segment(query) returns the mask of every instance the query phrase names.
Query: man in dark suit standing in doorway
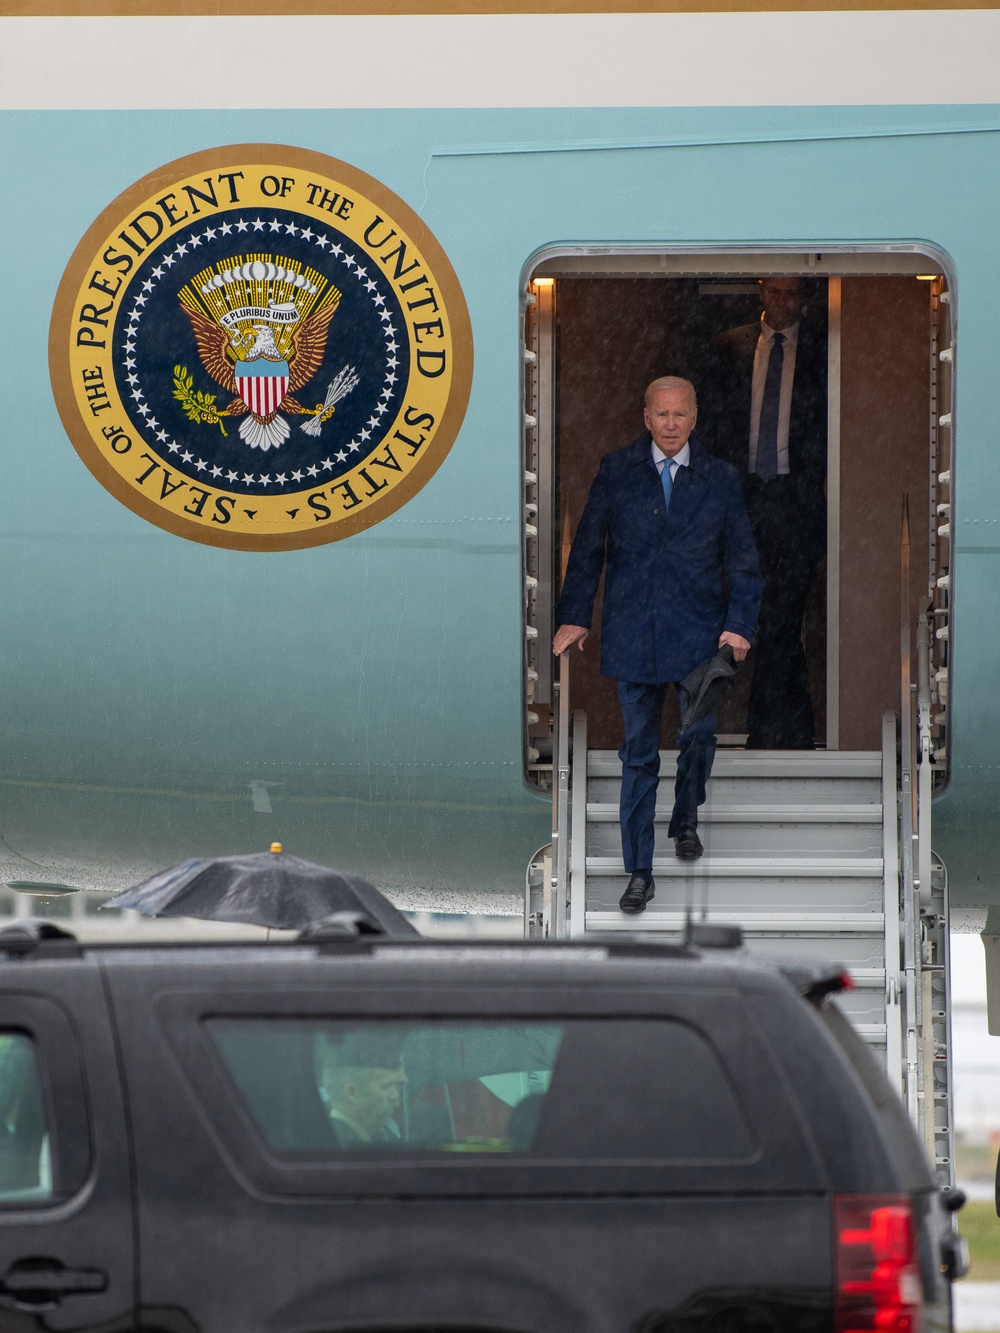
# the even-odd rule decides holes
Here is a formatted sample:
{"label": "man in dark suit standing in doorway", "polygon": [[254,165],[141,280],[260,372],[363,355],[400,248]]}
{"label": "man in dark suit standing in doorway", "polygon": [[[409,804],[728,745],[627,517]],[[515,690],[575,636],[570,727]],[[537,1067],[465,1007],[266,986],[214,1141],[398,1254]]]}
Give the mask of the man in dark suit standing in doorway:
{"label": "man in dark suit standing in doorway", "polygon": [[741,474],[765,583],[747,719],[747,748],[813,749],[815,732],[802,630],[806,600],[814,574],[826,551],[827,408],[827,346],[825,334],[803,313],[806,291],[802,278],[778,276],[758,279],[763,311],[759,321],[723,332],[717,339],[712,405],[718,408],[708,443],[713,452],[733,464]]}
{"label": "man in dark suit standing in doorway", "polygon": [[[728,643],[738,661],[747,656],[755,630],[762,581],[739,478],[732,467],[711,455],[691,437],[698,416],[695,390],[685,378],[665,377],[652,382],[645,393],[645,433],[630,446],[604,456],[575,534],[556,615],[555,655],[586,641],[601,573],[606,565],[601,662],[602,674],[617,680],[624,725],[620,815],[624,864],[631,878],[619,904],[622,912],[640,913],[654,894],[652,871],[661,716],[668,685],[680,683],[696,666]],[[715,713],[709,713],[680,733],[674,806],[668,833],[680,860],[696,860],[704,851],[696,829],[715,750]]]}

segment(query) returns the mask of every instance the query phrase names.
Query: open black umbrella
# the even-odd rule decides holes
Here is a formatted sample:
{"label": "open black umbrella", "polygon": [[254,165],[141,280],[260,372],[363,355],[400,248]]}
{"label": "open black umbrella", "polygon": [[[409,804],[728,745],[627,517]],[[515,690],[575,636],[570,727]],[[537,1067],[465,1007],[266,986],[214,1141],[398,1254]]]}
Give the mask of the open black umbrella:
{"label": "open black umbrella", "polygon": [[284,853],[277,843],[271,852],[238,856],[190,859],[158,873],[102,905],[107,908],[129,908],[156,917],[186,917],[255,925],[278,929],[304,929],[340,912],[359,913],[391,936],[420,934],[372,883],[357,875],[336,871]]}
{"label": "open black umbrella", "polygon": [[731,646],[726,644],[714,656],[699,663],[679,685],[687,701],[679,729],[685,730],[702,717],[718,708],[725,696],[732,687],[739,665],[735,660]]}

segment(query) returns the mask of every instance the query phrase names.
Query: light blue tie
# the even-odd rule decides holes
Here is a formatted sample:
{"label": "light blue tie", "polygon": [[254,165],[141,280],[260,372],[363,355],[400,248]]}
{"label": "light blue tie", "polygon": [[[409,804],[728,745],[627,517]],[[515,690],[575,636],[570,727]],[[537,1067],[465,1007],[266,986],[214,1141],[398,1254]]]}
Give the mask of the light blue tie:
{"label": "light blue tie", "polygon": [[673,481],[671,474],[671,462],[668,458],[664,463],[661,473],[661,482],[663,490],[665,503],[665,513],[669,510]]}

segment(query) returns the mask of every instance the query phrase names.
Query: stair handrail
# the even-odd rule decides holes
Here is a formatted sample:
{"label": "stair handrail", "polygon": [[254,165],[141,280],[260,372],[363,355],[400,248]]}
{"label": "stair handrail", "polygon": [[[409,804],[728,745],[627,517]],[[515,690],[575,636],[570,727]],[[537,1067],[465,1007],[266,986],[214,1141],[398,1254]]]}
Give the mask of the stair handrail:
{"label": "stair handrail", "polygon": [[[933,949],[927,932],[934,933],[931,819],[933,787],[931,720],[931,608],[925,606],[917,616],[915,643],[911,635],[909,516],[907,498],[904,494],[901,542],[901,599],[899,845],[900,888],[903,916],[903,958],[905,985],[905,1097],[908,1110],[932,1162],[952,1172],[951,1155],[937,1157],[935,1065],[937,1057],[934,1030],[933,972],[942,970],[928,951]],[[940,1131],[950,1140],[950,1128]]]}
{"label": "stair handrail", "polygon": [[931,1163],[938,1164],[935,1089],[935,1066],[936,1054],[933,1013],[934,1006],[932,973],[933,947],[925,937],[925,925],[933,906],[932,879],[931,813],[933,789],[931,730],[930,654],[931,640],[928,613],[926,608],[918,617],[916,639],[917,676],[916,701],[916,785],[915,874],[912,892],[915,906],[918,956],[920,973],[917,1013],[921,1036],[921,1103],[923,1110],[923,1138]]}
{"label": "stair handrail", "polygon": [[914,731],[912,672],[912,635],[910,601],[910,533],[908,495],[904,493],[902,500],[900,559],[900,756],[899,780],[900,888],[903,912],[903,953],[905,1000],[905,1069],[904,1086],[908,1113],[923,1137],[923,1104],[920,1074],[921,1063],[919,1045],[921,997],[917,974],[919,939],[919,922],[914,890],[913,840],[916,817],[913,775]]}
{"label": "stair handrail", "polygon": [[570,650],[566,649],[559,657],[558,681],[554,682],[553,776],[552,793],[552,871],[543,900],[544,932],[550,938],[565,938],[567,934],[567,909],[570,838],[569,815],[570,767]]}
{"label": "stair handrail", "polygon": [[917,673],[916,716],[917,740],[916,842],[917,846],[916,881],[918,886],[920,907],[930,909],[931,902],[932,847],[931,842],[931,814],[933,787],[931,722],[931,629],[928,611],[922,611],[918,618],[916,639]]}

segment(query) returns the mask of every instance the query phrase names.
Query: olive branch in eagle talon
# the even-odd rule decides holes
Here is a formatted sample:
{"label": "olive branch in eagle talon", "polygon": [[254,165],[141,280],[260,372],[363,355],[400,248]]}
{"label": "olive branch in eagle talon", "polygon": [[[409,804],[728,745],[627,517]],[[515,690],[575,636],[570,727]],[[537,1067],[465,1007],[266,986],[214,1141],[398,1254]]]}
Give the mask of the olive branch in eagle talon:
{"label": "olive branch in eagle talon", "polygon": [[221,419],[222,415],[229,415],[228,410],[224,412],[215,406],[217,396],[193,389],[193,376],[188,374],[187,367],[176,365],[174,369],[174,388],[173,395],[181,404],[189,420],[199,423],[218,424],[223,436],[229,438]]}

